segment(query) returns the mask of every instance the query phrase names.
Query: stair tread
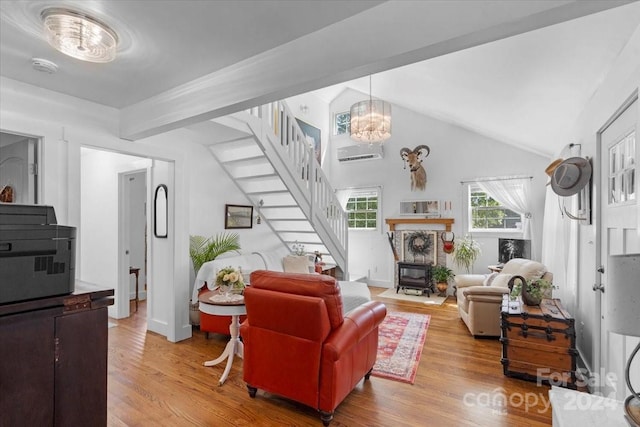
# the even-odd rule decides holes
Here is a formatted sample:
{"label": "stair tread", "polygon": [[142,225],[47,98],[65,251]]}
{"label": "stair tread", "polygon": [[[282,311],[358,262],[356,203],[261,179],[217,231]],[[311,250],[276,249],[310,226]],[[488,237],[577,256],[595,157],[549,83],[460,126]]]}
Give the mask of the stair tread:
{"label": "stair tread", "polygon": [[263,154],[259,155],[258,155],[246,157],[227,160],[222,160],[221,163],[224,164],[229,164],[233,163],[246,162],[253,161],[259,159],[266,159],[266,156]]}
{"label": "stair tread", "polygon": [[264,179],[263,178],[275,177],[279,176],[275,173],[268,173],[266,174],[250,175],[234,177],[234,179],[239,180]]}
{"label": "stair tread", "polygon": [[[229,177],[238,183],[239,191],[249,198],[257,211],[282,243],[290,247],[296,243],[307,246],[311,254],[316,251],[328,259],[333,259],[338,263],[346,265],[347,257],[343,251],[339,229],[334,234],[315,223],[315,218],[308,219],[305,215],[307,203],[314,203],[310,198],[309,189],[304,186],[293,192],[285,186],[289,183],[295,189],[298,184],[288,179],[300,174],[299,166],[282,158],[275,158],[269,147],[273,144],[277,146],[281,138],[276,141],[269,138],[265,141],[261,140],[260,131],[266,125],[252,113],[234,114],[233,119],[243,123],[244,127],[252,133],[234,139],[228,139],[208,145],[208,149]],[[274,164],[289,170],[292,176],[286,174],[280,177],[280,171]],[[335,249],[335,254],[330,253],[329,247]],[[293,141],[293,149],[300,142]],[[287,112],[287,118],[293,118],[292,114]],[[240,126],[228,126],[234,128]]]}
{"label": "stair tread", "polygon": [[280,190],[264,190],[258,191],[246,192],[247,195],[251,195],[268,194],[285,193],[289,193],[289,190],[287,189],[282,189]]}
{"label": "stair tread", "polygon": [[263,206],[259,209],[270,209],[289,208],[300,208],[300,206],[295,204],[290,204],[292,205],[277,205]]}

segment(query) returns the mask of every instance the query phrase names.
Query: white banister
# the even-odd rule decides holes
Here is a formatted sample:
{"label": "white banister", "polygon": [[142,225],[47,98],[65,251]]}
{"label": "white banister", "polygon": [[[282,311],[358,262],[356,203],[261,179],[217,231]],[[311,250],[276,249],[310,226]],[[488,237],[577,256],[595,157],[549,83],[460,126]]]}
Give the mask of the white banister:
{"label": "white banister", "polygon": [[275,152],[281,161],[278,166],[287,168],[287,175],[292,179],[286,180],[298,187],[295,193],[305,199],[305,203],[300,203],[301,208],[316,230],[323,230],[322,238],[330,240],[324,244],[330,251],[334,259],[346,274],[347,270],[348,221],[346,212],[342,209],[333,189],[315,157],[313,148],[308,143],[294,116],[289,109],[285,102],[279,101],[250,109],[248,113],[261,119],[262,134],[271,133],[271,137],[264,138],[263,144],[272,144],[270,148],[264,147],[266,155],[271,151]]}

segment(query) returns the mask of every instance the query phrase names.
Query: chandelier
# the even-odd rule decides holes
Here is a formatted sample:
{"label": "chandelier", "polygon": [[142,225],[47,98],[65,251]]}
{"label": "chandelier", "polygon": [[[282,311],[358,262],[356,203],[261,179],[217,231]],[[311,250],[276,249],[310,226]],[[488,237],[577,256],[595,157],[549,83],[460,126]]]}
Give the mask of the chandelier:
{"label": "chandelier", "polygon": [[366,143],[381,143],[390,138],[391,134],[391,104],[382,100],[373,99],[371,93],[371,76],[369,76],[369,99],[353,104],[350,109],[350,138],[356,141]]}
{"label": "chandelier", "polygon": [[61,8],[47,8],[40,14],[43,21],[45,35],[50,45],[61,52],[77,59],[90,62],[103,63],[109,62],[115,59],[118,40],[116,33],[106,25],[95,19],[81,13]]}

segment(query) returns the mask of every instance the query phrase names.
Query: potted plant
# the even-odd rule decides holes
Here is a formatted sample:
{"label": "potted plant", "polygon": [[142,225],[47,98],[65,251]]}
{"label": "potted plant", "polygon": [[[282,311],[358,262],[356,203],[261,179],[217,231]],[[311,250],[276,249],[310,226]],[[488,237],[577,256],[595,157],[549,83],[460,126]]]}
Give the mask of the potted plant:
{"label": "potted plant", "polygon": [[[550,295],[549,293],[552,288],[552,284],[547,280],[539,278],[525,280],[522,276],[514,276],[509,282],[511,289],[510,294],[510,298],[513,299],[522,294],[522,301],[529,306],[536,306],[540,304],[542,299]],[[523,282],[527,285],[523,287]]]}
{"label": "potted plant", "polygon": [[[227,252],[234,251],[239,251],[240,247],[238,233],[222,233],[208,238],[200,235],[190,235],[190,242],[189,253],[194,269],[196,277],[198,272],[204,263],[215,259],[219,256]],[[190,305],[190,319],[192,325],[200,325],[199,316],[198,303]]]}
{"label": "potted plant", "polygon": [[469,274],[475,261],[481,253],[480,245],[469,235],[467,235],[457,243],[453,255],[454,263],[459,267],[464,267]]}
{"label": "potted plant", "polygon": [[234,251],[239,251],[240,247],[238,233],[222,233],[208,238],[197,235],[190,236],[190,246],[189,251],[196,275],[204,263],[215,259],[219,256],[227,252]]}
{"label": "potted plant", "polygon": [[443,265],[435,265],[431,271],[432,277],[436,284],[436,288],[437,288],[439,292],[439,296],[446,296],[446,291],[448,287],[448,283],[449,279],[452,279],[455,275],[452,270],[447,267]]}
{"label": "potted plant", "polygon": [[244,290],[245,285],[241,271],[238,270],[230,266],[224,268],[219,271],[216,277],[216,284],[220,289],[222,293],[227,295],[232,294],[242,294]]}

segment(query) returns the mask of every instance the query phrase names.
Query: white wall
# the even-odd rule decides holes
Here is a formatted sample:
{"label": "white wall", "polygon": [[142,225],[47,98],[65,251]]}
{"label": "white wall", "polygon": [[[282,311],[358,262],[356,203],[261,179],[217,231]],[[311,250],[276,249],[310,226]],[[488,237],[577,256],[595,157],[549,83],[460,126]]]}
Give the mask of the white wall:
{"label": "white wall", "polygon": [[[594,373],[598,374],[600,369],[606,369],[608,360],[599,360],[600,342],[597,338],[600,325],[600,308],[599,299],[591,288],[597,280],[596,273],[598,253],[595,243],[599,231],[596,224],[598,220],[596,206],[594,206],[594,224],[589,226],[579,226],[576,232],[571,235],[567,234],[565,246],[572,248],[571,256],[576,258],[577,270],[575,274],[570,274],[567,286],[556,295],[562,299],[576,318],[577,338],[578,349],[588,368]],[[574,126],[571,141],[582,144],[581,156],[594,157],[594,166],[600,160],[596,147],[596,137],[598,131],[634,91],[640,88],[640,27],[638,27],[597,91],[591,98]],[[619,342],[609,350],[610,354],[618,354],[621,360],[615,363],[622,367],[632,347],[637,341],[627,337],[627,354],[623,351],[625,347]],[[555,236],[563,236],[562,224],[549,224],[552,228],[549,233]],[[619,369],[616,373],[619,380],[618,387],[618,398],[624,396],[625,387],[621,385],[623,371]],[[636,122],[636,134],[640,128],[640,116]],[[594,196],[595,204],[601,199],[597,192]],[[563,268],[562,260],[558,260],[558,268]],[[597,170],[593,181],[600,179]],[[640,217],[636,232],[640,233]]]}
{"label": "white wall", "polygon": [[[81,220],[78,232],[78,246],[81,250],[78,255],[78,269],[77,277],[82,280],[109,288],[118,289],[118,282],[120,278],[118,272],[118,248],[119,186],[118,173],[141,169],[145,169],[152,164],[148,159],[88,148],[81,148]],[[119,301],[128,301],[130,292],[127,279],[127,287],[121,290],[126,293],[126,298],[120,298],[116,295],[115,304],[109,308],[110,316],[118,318]]]}
{"label": "white wall", "polygon": [[[433,199],[452,202],[453,230],[457,238],[461,238],[467,231],[465,187],[460,182],[470,178],[512,175],[524,175],[533,176],[532,185],[534,203],[535,237],[538,244],[533,258],[540,259],[540,245],[546,178],[545,169],[549,162],[548,158],[522,150],[463,128],[393,105],[392,124],[392,136],[384,145],[385,154],[384,159],[364,162],[340,163],[336,160],[338,147],[354,144],[347,135],[331,136],[329,151],[325,157],[327,167],[333,171],[329,177],[334,188],[382,186],[382,218],[399,217],[399,205],[401,201]],[[376,231],[352,231],[349,236],[350,272],[370,274],[370,283],[382,286],[393,286],[394,261],[386,236],[387,227],[383,222],[383,229]],[[411,191],[409,170],[405,169],[400,153],[402,146],[412,149],[421,144],[428,145],[432,151],[423,164],[427,173],[427,185],[425,191]],[[498,258],[497,233],[482,235],[474,233],[473,237],[480,243],[483,253],[474,266],[474,272],[487,273],[487,265],[496,263]],[[366,95],[352,91],[345,91],[330,104],[331,115],[349,110],[352,104],[362,100]],[[515,233],[505,237],[521,237],[521,233]]]}
{"label": "white wall", "polygon": [[[156,284],[158,288],[167,290],[158,297],[164,299],[156,313],[164,327],[163,332],[171,342],[187,338],[192,334],[188,321],[189,279],[188,244],[188,218],[189,212],[187,178],[185,180],[184,157],[178,146],[153,144],[154,141],[176,140],[179,131],[169,133],[138,143],[127,142],[118,138],[118,111],[114,109],[5,78],[0,76],[0,129],[6,132],[38,136],[42,138],[42,189],[40,203],[54,206],[59,224],[81,228],[81,168],[80,147],[85,146],[163,160],[172,163],[174,177],[169,184],[170,193],[175,197],[175,224],[171,249],[160,253],[166,258],[153,260],[159,265],[170,266],[170,274],[158,275]],[[78,244],[77,253],[78,264],[82,265],[82,247]],[[84,266],[81,274],[91,274],[89,270],[98,266]],[[118,232],[116,227],[107,238],[117,239]],[[126,287],[129,279],[128,274],[122,284]]]}

